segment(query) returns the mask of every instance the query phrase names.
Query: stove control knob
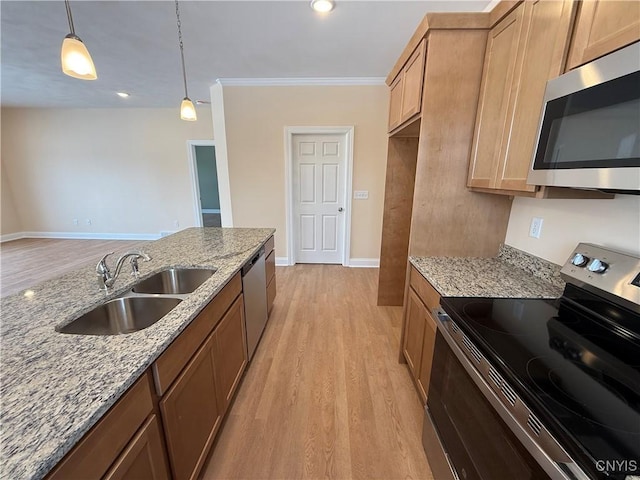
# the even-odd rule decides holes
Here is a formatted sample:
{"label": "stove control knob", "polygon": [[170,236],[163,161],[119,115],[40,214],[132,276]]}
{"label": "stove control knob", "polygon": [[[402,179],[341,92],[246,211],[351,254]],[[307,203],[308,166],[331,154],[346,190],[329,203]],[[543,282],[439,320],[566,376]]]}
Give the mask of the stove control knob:
{"label": "stove control knob", "polygon": [[604,273],[607,269],[609,265],[602,261],[598,259],[593,259],[589,264],[587,267],[588,270],[595,273]]}
{"label": "stove control knob", "polygon": [[574,257],[572,258],[571,263],[575,266],[579,267],[583,267],[586,266],[590,259],[587,257],[579,253],[576,253]]}

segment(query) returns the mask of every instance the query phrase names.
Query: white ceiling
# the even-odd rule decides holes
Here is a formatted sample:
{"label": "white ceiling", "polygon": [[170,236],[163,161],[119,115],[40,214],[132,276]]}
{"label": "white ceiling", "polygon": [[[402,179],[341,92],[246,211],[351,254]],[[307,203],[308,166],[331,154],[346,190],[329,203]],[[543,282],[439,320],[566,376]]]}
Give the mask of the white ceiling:
{"label": "white ceiling", "polygon": [[[413,32],[425,13],[437,11],[483,11],[490,0],[446,1],[398,0],[386,1],[336,0],[336,10],[323,16],[311,11],[308,0],[270,1],[184,1],[180,3],[189,93],[193,100],[209,100],[209,86],[220,78],[386,77]],[[60,1],[0,1],[1,26],[1,102],[3,106],[54,107],[172,107],[178,105],[183,95],[174,1],[71,1],[76,32],[91,52],[98,74],[97,81],[82,81],[63,75],[60,68],[60,46],[68,28],[64,4]],[[132,96],[124,100],[115,95],[116,90],[129,92]]]}

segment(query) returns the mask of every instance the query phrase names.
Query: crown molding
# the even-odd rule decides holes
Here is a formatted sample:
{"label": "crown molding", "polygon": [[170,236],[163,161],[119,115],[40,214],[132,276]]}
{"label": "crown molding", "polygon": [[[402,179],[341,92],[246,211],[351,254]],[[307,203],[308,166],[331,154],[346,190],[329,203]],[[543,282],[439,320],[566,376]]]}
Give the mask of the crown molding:
{"label": "crown molding", "polygon": [[380,86],[385,85],[385,77],[306,77],[304,78],[220,78],[215,81],[223,86],[369,86],[367,85]]}

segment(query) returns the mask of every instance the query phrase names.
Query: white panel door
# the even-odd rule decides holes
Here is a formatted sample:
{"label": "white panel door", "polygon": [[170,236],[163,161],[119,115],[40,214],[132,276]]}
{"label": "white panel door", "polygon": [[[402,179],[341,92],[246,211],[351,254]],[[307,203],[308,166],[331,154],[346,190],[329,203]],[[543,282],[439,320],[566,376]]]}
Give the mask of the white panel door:
{"label": "white panel door", "polygon": [[294,134],[292,147],[293,173],[293,197],[295,256],[296,263],[309,263],[342,264],[344,238],[345,154],[345,135],[327,134]]}

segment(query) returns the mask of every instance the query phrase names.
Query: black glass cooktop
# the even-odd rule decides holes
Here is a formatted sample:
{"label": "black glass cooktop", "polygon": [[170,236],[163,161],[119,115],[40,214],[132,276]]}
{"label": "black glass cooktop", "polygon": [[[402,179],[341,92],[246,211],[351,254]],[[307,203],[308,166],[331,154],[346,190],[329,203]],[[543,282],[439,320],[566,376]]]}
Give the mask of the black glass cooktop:
{"label": "black glass cooktop", "polygon": [[442,298],[442,306],[509,381],[575,460],[594,478],[623,478],[627,475],[640,475],[640,316],[616,307],[574,287],[568,286],[565,294],[572,298],[553,300],[530,299]]}

